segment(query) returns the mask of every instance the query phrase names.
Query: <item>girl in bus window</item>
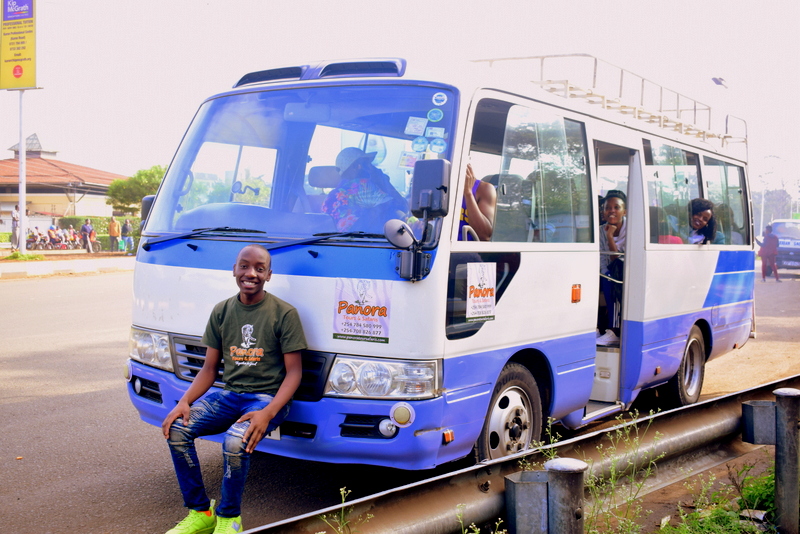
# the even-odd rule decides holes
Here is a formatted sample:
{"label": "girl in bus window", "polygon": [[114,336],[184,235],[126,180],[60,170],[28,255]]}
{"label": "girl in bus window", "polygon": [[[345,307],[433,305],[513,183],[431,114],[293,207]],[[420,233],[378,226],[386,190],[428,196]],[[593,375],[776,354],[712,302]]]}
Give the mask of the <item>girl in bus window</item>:
{"label": "girl in bus window", "polygon": [[696,198],[691,201],[689,206],[690,212],[690,230],[687,236],[687,242],[691,244],[705,244],[709,243],[718,244],[724,244],[725,238],[722,232],[717,230],[717,221],[714,215],[714,206],[712,202],[706,199],[700,198]]}

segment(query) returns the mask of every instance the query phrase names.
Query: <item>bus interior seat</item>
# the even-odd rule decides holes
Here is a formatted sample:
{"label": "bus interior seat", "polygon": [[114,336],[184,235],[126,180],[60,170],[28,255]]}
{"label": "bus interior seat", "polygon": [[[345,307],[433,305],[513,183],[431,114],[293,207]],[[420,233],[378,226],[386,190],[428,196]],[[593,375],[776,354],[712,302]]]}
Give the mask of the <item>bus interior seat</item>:
{"label": "bus interior seat", "polygon": [[[339,184],[341,177],[335,166],[316,166],[309,169],[308,178],[308,185],[317,189],[330,189],[335,187]],[[324,192],[317,194],[309,194],[308,197],[310,208],[312,213],[320,213],[322,204],[327,196]]]}

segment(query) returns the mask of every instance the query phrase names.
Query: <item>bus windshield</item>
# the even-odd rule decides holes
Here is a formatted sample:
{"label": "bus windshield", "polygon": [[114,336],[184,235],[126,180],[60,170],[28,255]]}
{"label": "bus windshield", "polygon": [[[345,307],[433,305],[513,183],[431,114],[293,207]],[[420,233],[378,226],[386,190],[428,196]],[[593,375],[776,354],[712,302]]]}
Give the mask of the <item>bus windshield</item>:
{"label": "bus windshield", "polygon": [[410,184],[417,159],[452,158],[452,135],[456,111],[454,91],[440,87],[365,85],[272,90],[224,95],[208,101],[200,108],[163,182],[146,225],[147,235],[189,232],[202,228],[245,228],[265,233],[268,240],[295,239],[323,233],[356,232],[381,235],[386,220],[396,218],[413,223],[409,211]]}

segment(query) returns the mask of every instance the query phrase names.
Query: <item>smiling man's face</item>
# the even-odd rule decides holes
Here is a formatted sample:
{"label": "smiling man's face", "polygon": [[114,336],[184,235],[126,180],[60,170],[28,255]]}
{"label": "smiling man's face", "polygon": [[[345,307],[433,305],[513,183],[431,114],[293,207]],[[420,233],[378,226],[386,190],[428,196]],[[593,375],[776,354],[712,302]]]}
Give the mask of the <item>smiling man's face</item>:
{"label": "smiling man's face", "polygon": [[240,290],[239,300],[244,304],[255,304],[261,301],[264,295],[264,284],[271,279],[271,259],[269,253],[261,247],[255,246],[247,246],[241,250],[233,267],[233,275]]}

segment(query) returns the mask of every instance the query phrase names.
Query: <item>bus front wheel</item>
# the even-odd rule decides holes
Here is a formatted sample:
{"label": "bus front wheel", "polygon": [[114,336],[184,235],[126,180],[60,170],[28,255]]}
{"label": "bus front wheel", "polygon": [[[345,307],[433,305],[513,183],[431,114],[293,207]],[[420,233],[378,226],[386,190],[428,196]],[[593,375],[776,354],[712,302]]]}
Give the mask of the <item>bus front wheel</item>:
{"label": "bus front wheel", "polygon": [[695,325],[692,328],[684,350],[683,357],[677,373],[665,386],[666,399],[669,407],[679,407],[696,403],[699,399],[704,378],[704,367],[706,359],[704,339],[701,329]]}
{"label": "bus front wheel", "polygon": [[527,449],[531,443],[540,439],[542,426],[542,406],[536,381],[526,367],[516,363],[510,363],[504,367],[495,385],[489,408],[481,434],[476,444],[476,457],[477,461],[500,458]]}

